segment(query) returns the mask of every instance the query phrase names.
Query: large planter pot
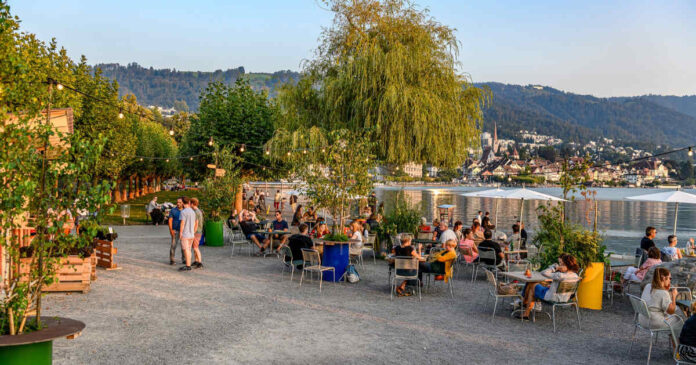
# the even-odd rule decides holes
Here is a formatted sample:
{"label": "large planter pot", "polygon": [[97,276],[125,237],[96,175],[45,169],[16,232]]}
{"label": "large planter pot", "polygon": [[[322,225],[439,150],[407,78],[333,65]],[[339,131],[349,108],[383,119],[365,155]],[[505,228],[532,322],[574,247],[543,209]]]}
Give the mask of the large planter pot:
{"label": "large planter pot", "polygon": [[349,249],[350,241],[343,242],[341,241],[318,241],[316,242],[322,246],[322,266],[327,266],[334,267],[335,271],[335,280],[334,279],[334,272],[326,271],[322,274],[324,282],[325,281],[340,281],[347,268],[349,261]]}
{"label": "large planter pot", "polygon": [[42,317],[42,325],[45,326],[41,330],[24,334],[12,336],[8,335],[0,336],[0,362],[4,365],[24,365],[28,364],[37,365],[48,365],[52,364],[52,348],[53,340],[63,337],[70,339],[77,337],[86,326],[83,322],[71,319],[58,317]]}
{"label": "large planter pot", "polygon": [[223,232],[223,221],[206,221],[204,225],[205,240],[206,246],[212,246],[219,247],[224,245]]}
{"label": "large planter pot", "polygon": [[602,310],[603,287],[604,275],[604,263],[600,262],[594,262],[587,266],[585,270],[584,276],[578,288],[578,292],[577,294],[579,307],[597,310]]}

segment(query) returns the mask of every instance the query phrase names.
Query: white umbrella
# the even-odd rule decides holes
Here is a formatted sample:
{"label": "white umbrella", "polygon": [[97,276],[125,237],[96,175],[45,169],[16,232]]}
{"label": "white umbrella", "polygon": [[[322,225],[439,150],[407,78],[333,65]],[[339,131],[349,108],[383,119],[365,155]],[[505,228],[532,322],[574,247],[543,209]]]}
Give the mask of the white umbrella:
{"label": "white umbrella", "polygon": [[673,234],[676,235],[677,221],[678,207],[679,203],[696,204],[696,195],[677,190],[675,191],[670,191],[636,196],[628,197],[625,199],[641,201],[664,202],[668,203],[673,202],[675,203],[675,214],[673,230]]}
{"label": "white umbrella", "polygon": [[486,190],[480,191],[476,191],[463,194],[461,195],[468,197],[494,198],[495,198],[495,211],[494,215],[496,230],[498,226],[497,218],[498,206],[498,198],[502,198],[507,191],[499,188],[495,189]]}

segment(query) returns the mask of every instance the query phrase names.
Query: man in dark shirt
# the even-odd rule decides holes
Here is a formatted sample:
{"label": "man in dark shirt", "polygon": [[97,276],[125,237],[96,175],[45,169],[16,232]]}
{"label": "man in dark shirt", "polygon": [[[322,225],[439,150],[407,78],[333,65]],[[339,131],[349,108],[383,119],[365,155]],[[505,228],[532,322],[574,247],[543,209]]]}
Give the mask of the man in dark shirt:
{"label": "man in dark shirt", "polygon": [[[287,221],[284,220],[280,211],[278,209],[275,213],[275,219],[272,223],[272,227],[274,231],[288,231],[289,227]],[[279,247],[287,243],[288,238],[288,234],[274,234],[273,237],[274,240],[280,240]],[[267,242],[263,242],[266,244],[270,244],[270,238],[267,238]]]}
{"label": "man in dark shirt", "polygon": [[[301,224],[299,227],[299,234],[295,234],[289,237],[288,241],[288,245],[291,249],[292,255],[293,260],[303,260],[302,249],[305,248],[312,248],[314,244],[312,240],[308,235],[309,227],[305,224]],[[286,256],[286,261],[289,260]]]}
{"label": "man in dark shirt", "polygon": [[242,219],[243,219],[239,224],[246,238],[250,240],[260,248],[260,252],[264,252],[267,245],[265,238],[262,234],[256,233],[257,227],[256,223],[253,222],[249,213],[245,213]]}
{"label": "man in dark shirt", "polygon": [[655,238],[656,234],[656,230],[654,227],[650,226],[648,227],[647,227],[645,233],[646,231],[645,237],[642,238],[640,245],[641,249],[648,251],[651,247],[655,247],[655,244],[653,240]]}
{"label": "man in dark shirt", "polygon": [[491,240],[492,236],[492,230],[484,230],[484,240],[478,246],[480,252],[482,248],[489,248],[494,250],[496,257],[495,263],[493,260],[481,258],[481,262],[488,265],[492,265],[501,266],[504,262],[504,254],[498,242]]}

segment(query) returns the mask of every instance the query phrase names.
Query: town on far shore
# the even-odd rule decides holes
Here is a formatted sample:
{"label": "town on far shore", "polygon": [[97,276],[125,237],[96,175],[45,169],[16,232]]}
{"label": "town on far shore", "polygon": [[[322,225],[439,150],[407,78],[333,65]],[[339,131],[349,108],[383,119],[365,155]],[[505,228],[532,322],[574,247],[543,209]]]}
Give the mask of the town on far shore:
{"label": "town on far shore", "polygon": [[511,139],[499,139],[497,135],[497,125],[494,125],[493,134],[486,132],[481,133],[480,149],[469,149],[469,157],[459,169],[445,170],[428,164],[410,163],[400,166],[378,166],[371,172],[376,180],[387,183],[430,182],[465,184],[483,184],[487,183],[522,184],[541,186],[553,186],[559,183],[564,157],[572,165],[583,161],[587,156],[591,156],[593,163],[589,170],[588,183],[599,187],[662,187],[693,186],[694,167],[687,161],[682,162],[663,160],[652,156],[650,152],[626,146],[617,146],[612,139],[604,138],[598,141],[590,141],[586,143],[568,142],[553,136],[540,134],[535,131],[519,130],[519,141]]}

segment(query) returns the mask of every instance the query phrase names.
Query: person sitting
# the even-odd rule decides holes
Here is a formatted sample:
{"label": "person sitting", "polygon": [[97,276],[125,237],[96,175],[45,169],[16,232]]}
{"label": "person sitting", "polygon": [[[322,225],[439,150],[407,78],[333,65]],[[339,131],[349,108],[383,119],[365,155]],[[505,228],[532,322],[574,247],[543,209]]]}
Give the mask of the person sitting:
{"label": "person sitting", "polygon": [[443,244],[449,240],[453,240],[457,241],[457,237],[453,230],[449,229],[446,221],[442,221],[441,223],[440,221],[440,228],[441,232],[439,240],[443,247],[446,246]]}
{"label": "person sitting", "polygon": [[471,228],[476,245],[480,244],[485,238],[484,235],[484,230],[481,228],[480,223],[475,220]]}
{"label": "person sitting", "polygon": [[495,225],[494,225],[490,222],[490,218],[487,216],[486,215],[483,219],[482,223],[481,221],[481,225],[484,229],[488,229],[491,230],[495,229]]}
{"label": "person sitting", "polygon": [[419,264],[420,272],[440,274],[435,277],[436,280],[442,280],[444,275],[445,282],[448,282],[452,275],[452,265],[457,256],[456,251],[457,243],[455,239],[451,239],[444,242],[443,247],[446,249],[428,257],[428,262]]}
{"label": "person sitting", "polygon": [[[394,256],[399,257],[412,257],[415,259],[421,260],[422,258],[421,254],[422,248],[422,244],[419,244],[417,252],[412,245],[412,239],[410,235],[403,235],[400,241],[402,245],[393,247],[392,252]],[[399,286],[395,288],[396,294],[400,296],[403,295],[407,284],[409,284],[408,280],[404,280]],[[412,272],[416,270],[406,270],[406,272],[398,272],[397,275],[411,276],[416,273]],[[423,273],[419,271],[418,278],[421,279]],[[390,266],[393,266],[393,263],[390,263]]]}
{"label": "person sitting", "polygon": [[368,222],[365,222],[361,223],[362,227],[362,232],[363,240],[366,241],[369,236],[369,225],[366,223]]}
{"label": "person sitting", "polygon": [[651,267],[662,263],[660,258],[661,254],[660,250],[655,247],[651,247],[648,251],[648,259],[638,268],[632,267],[628,267],[623,277],[622,284],[629,280],[636,282],[641,282],[645,276],[648,271]]}
{"label": "person sitting", "polygon": [[350,232],[351,240],[357,241],[356,248],[361,248],[363,244],[364,240],[362,232],[363,231],[361,223],[357,221],[353,221],[350,225]]}
{"label": "person sitting", "polygon": [[302,205],[297,205],[297,207],[294,212],[292,220],[292,226],[298,226],[301,224],[302,216]]}
{"label": "person sitting", "polygon": [[[281,211],[275,211],[275,219],[272,223],[272,227],[274,231],[288,231],[289,227],[287,223],[282,217]],[[272,239],[276,240],[280,240],[279,247],[283,245],[287,242],[288,238],[288,234],[272,234]],[[271,240],[270,238],[267,238],[268,244],[270,244]]]}
{"label": "person sitting", "polygon": [[692,315],[686,320],[682,328],[679,338],[679,344],[681,345],[678,350],[680,356],[680,360],[692,363],[696,363],[696,302],[693,302],[691,309]]}
{"label": "person sitting", "polygon": [[239,224],[246,238],[252,241],[259,248],[261,253],[263,253],[268,245],[269,241],[265,239],[264,235],[255,232],[257,229],[257,225],[251,218],[249,211],[243,215],[239,215],[243,218],[242,219]]}
{"label": "person sitting", "polygon": [[464,253],[463,257],[467,263],[471,263],[475,261],[478,257],[478,249],[474,243],[473,236],[473,232],[470,228],[466,228],[463,232],[463,239],[459,243],[460,249],[465,250],[462,252],[470,252],[470,254]]}
{"label": "person sitting", "polygon": [[[299,260],[303,260],[302,249],[311,249],[314,245],[312,240],[308,234],[309,230],[307,224],[300,224],[299,228],[299,233],[293,235],[289,237],[287,245],[290,249],[292,253],[292,259],[295,261]],[[288,263],[291,258],[287,257],[285,259]],[[299,266],[296,268],[301,269],[301,267]]]}
{"label": "person sitting", "polygon": [[310,221],[315,222],[317,219],[317,217],[314,207],[309,207],[302,217],[302,220],[306,221]]}
{"label": "person sitting", "polygon": [[580,280],[578,275],[579,267],[576,260],[572,255],[566,254],[561,254],[557,264],[552,265],[540,274],[546,277],[552,279],[551,285],[539,283],[530,283],[525,286],[523,300],[524,310],[523,319],[529,319],[529,315],[534,306],[536,299],[541,300],[559,302],[567,302],[570,298],[571,293],[557,293],[558,286],[563,281]]}
{"label": "person sitting", "polygon": [[669,261],[677,260],[682,258],[682,254],[680,250],[676,247],[678,242],[677,236],[673,235],[669,235],[668,238],[668,246],[665,246],[662,250],[662,252],[670,258]]}
{"label": "person sitting", "polygon": [[423,233],[427,233],[431,232],[431,226],[427,224],[427,221],[425,217],[422,217],[421,219],[421,223],[418,229],[418,231]]}
{"label": "person sitting", "polygon": [[459,220],[454,223],[454,225],[453,230],[456,236],[457,242],[460,242],[463,238],[463,231],[462,233],[463,223]]}
{"label": "person sitting", "polygon": [[667,324],[663,321],[667,316],[677,312],[683,316],[683,315],[676,305],[677,290],[673,287],[670,291],[671,283],[671,274],[669,270],[661,267],[656,267],[653,274],[653,279],[651,283],[646,285],[642,293],[641,298],[646,302],[650,315],[650,319],[644,316],[639,314],[639,322],[643,327],[653,329],[668,329]]}
{"label": "person sitting", "polygon": [[496,257],[495,262],[491,259],[487,258],[480,258],[481,262],[487,265],[494,265],[498,267],[504,266],[505,259],[504,258],[504,254],[502,249],[498,242],[492,240],[492,233],[489,229],[484,232],[484,240],[478,245],[479,253],[482,248],[486,248],[493,249]]}
{"label": "person sitting", "polygon": [[442,233],[440,222],[438,219],[434,219],[436,220],[433,220],[433,227],[432,231],[433,233],[432,240],[435,241],[439,241],[441,233]]}
{"label": "person sitting", "polygon": [[320,239],[325,235],[329,234],[330,232],[326,224],[322,222],[312,231],[312,236],[318,239]]}

